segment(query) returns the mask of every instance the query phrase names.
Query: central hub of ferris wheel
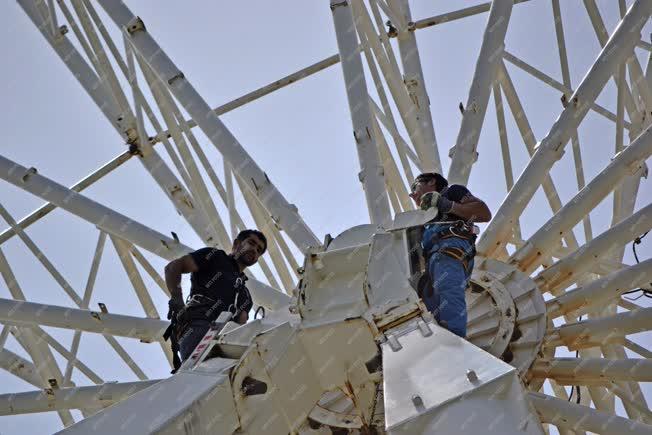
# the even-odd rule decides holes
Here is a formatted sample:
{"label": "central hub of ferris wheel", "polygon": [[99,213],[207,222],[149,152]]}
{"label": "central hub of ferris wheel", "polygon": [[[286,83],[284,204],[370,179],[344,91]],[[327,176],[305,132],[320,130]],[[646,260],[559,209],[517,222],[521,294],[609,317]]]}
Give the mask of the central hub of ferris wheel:
{"label": "central hub of ferris wheel", "polygon": [[[83,433],[93,426],[102,433],[115,433],[127,414],[138,410],[142,433],[210,433],[219,424],[220,433],[320,433],[324,431],[351,430],[399,433],[429,433],[437,429],[447,434],[464,423],[473,409],[475,413],[472,425],[478,429],[490,427],[489,433],[511,433],[515,427],[523,434],[543,434],[539,419],[527,403],[522,377],[540,351],[546,324],[544,300],[531,278],[500,261],[479,258],[467,294],[469,313],[468,342],[438,326],[417,295],[414,284],[424,269],[419,240],[428,213],[417,211],[400,214],[387,229],[368,224],[352,228],[307,254],[291,305],[245,325],[228,322],[218,334],[208,334],[195,356],[174,376],[136,394],[126,400],[71,427],[68,433]],[[473,405],[480,401],[485,405],[479,410]],[[169,400],[187,394],[182,401]]]}

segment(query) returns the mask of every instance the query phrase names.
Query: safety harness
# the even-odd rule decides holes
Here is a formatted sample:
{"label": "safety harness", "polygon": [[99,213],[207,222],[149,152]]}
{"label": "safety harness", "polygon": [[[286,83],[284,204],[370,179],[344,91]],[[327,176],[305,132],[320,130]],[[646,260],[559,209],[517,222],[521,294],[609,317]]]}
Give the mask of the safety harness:
{"label": "safety harness", "polygon": [[173,365],[174,369],[170,372],[173,374],[178,370],[182,362],[179,356],[179,343],[181,338],[190,325],[195,320],[207,320],[212,323],[217,319],[220,313],[224,311],[229,311],[233,314],[232,319],[237,319],[240,314],[247,303],[247,300],[242,301],[242,289],[245,288],[244,284],[247,279],[246,274],[236,280],[235,296],[234,303],[228,307],[220,300],[216,300],[201,294],[194,294],[189,296],[184,307],[178,312],[169,311],[168,318],[171,322],[163,335],[164,340],[170,340],[171,349],[173,356]]}
{"label": "safety harness", "polygon": [[[440,253],[448,256],[460,262],[468,274],[471,261],[475,256],[476,252],[474,243],[477,236],[473,230],[473,225],[460,220],[452,222],[437,222],[437,224],[444,224],[449,226],[447,228],[433,235],[431,239],[434,242],[444,240],[448,238],[455,237],[471,241],[473,248],[469,251],[455,247],[444,247],[432,252],[425,252],[425,262],[428,266],[431,256],[435,253]],[[420,298],[433,296],[433,281],[428,270],[421,277],[417,285],[417,288]]]}

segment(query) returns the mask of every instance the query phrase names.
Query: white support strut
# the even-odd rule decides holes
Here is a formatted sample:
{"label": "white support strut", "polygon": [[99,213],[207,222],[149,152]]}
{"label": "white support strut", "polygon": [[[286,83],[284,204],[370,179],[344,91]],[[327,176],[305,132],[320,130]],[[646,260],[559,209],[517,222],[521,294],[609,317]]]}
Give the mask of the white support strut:
{"label": "white support strut", "polygon": [[494,0],[492,3],[481,47],[463,116],[461,126],[454,146],[451,150],[452,159],[448,174],[450,184],[467,184],[472,166],[477,159],[477,147],[493,83],[496,78],[499,65],[502,59],[505,37],[510,18],[514,0]]}
{"label": "white support strut", "polygon": [[[426,90],[424,77],[414,29],[409,29],[407,25],[399,27],[397,37],[402,66],[404,71],[404,82],[415,106],[415,113],[418,123],[421,128],[421,134],[424,144],[423,155],[424,159],[422,163],[425,171],[441,172],[441,162],[437,148],[437,144],[430,107],[430,101]],[[406,24],[412,22],[409,0],[389,0],[390,6],[394,6],[394,10],[402,17]]]}
{"label": "white support strut", "polygon": [[643,25],[647,22],[652,10],[652,0],[637,0],[630,9],[618,26],[585,77],[577,88],[570,101],[547,135],[540,143],[535,153],[496,213],[478,242],[478,251],[488,256],[501,247],[508,236],[516,219],[523,211],[554,163],[562,157],[565,146],[603,88],[618,66],[631,56],[631,52],[639,39]]}
{"label": "white support strut", "polygon": [[636,435],[649,435],[652,430],[652,426],[611,414],[607,414],[584,406],[571,403],[566,400],[557,399],[540,393],[530,392],[529,399],[539,415],[542,421],[573,430],[585,430],[600,434],[617,435],[623,434]]}
{"label": "white support strut", "polygon": [[164,258],[172,260],[192,250],[188,247],[184,246],[170,237],[165,236],[106,207],[39,174],[35,168],[27,168],[0,155],[0,178],[49,202],[96,225],[106,232],[127,240],[147,250]]}
{"label": "white support strut", "polygon": [[[556,247],[557,239],[565,236],[580,220],[612,191],[627,175],[636,172],[639,168],[652,153],[652,128],[649,127],[633,142],[615,157],[604,170],[600,173],[560,210],[529,239],[526,244],[513,254],[510,261],[522,270],[529,271],[537,267],[542,257],[549,253]],[[552,233],[555,237],[549,237]]]}
{"label": "white support strut", "polygon": [[332,11],[335,30],[353,126],[353,132],[361,168],[359,178],[362,183],[368,207],[371,223],[380,224],[388,221],[391,217],[385,182],[384,171],[380,159],[372,124],[372,118],[367,87],[360,55],[357,49],[358,43],[351,8],[348,1],[331,0],[330,7]]}
{"label": "white support strut", "polygon": [[0,323],[19,325],[39,325],[90,332],[124,337],[137,338],[145,342],[158,341],[170,322],[156,319],[144,318],[99,312],[23,301],[17,301],[0,298]]}
{"label": "white support strut", "polygon": [[[53,204],[94,224],[99,228],[108,233],[116,236],[168,260],[173,260],[193,251],[192,249],[113,210],[41,175],[34,168],[28,169],[0,155],[0,178]],[[250,278],[248,286],[255,303],[273,310],[288,306],[290,297],[261,282]]]}
{"label": "white support strut", "polygon": [[118,27],[125,30],[134,49],[145,61],[197,123],[199,127],[236,171],[246,181],[247,185],[258,197],[273,218],[286,231],[290,238],[302,252],[306,252],[312,246],[320,246],[319,241],[300,216],[296,207],[288,202],[269,179],[268,177],[208,105],[170,58],[165,53],[145,28],[144,23],[128,9],[122,1],[99,0],[100,4]]}
{"label": "white support strut", "polygon": [[161,380],[147,380],[134,382],[116,383],[107,383],[102,385],[55,389],[46,389],[38,391],[33,391],[0,395],[0,416],[44,412],[56,410],[99,408],[105,407],[125,399],[134,393],[149,387],[159,382]]}

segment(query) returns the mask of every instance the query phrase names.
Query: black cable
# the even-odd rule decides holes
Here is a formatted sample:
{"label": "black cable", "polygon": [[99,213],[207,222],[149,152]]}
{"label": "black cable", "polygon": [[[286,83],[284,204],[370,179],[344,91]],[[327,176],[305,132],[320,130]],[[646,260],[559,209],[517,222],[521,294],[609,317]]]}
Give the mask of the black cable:
{"label": "black cable", "polygon": [[[569,403],[572,399],[574,388],[577,393],[576,403],[580,405],[581,397],[581,393],[580,386],[578,385],[576,386],[571,386],[571,391],[568,399]],[[576,353],[576,358],[580,357],[579,356],[579,350],[577,350]],[[578,317],[578,321],[582,321],[582,316]]]}
{"label": "black cable", "polygon": [[[637,288],[639,289],[634,289],[623,293],[623,295],[631,294],[641,292],[641,294],[634,298],[630,298],[623,296],[626,299],[630,301],[635,301],[641,298],[641,297],[652,298],[652,290],[641,288]],[[636,245],[640,244],[643,238],[647,235],[649,231],[648,231],[633,240],[632,244],[632,248],[633,254],[637,264],[640,263],[636,250]]]}
{"label": "black cable", "polygon": [[638,263],[640,262],[637,255],[636,249],[636,245],[640,244],[643,238],[647,235],[649,231],[647,231],[642,235],[633,240],[632,247],[633,252],[636,262]]}

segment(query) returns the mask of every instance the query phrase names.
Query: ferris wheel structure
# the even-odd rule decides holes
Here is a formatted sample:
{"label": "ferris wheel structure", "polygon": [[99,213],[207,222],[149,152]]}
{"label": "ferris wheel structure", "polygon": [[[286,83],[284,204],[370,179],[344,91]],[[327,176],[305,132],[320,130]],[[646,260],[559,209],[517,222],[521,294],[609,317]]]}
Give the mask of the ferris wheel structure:
{"label": "ferris wheel structure", "polygon": [[[18,0],[18,4],[127,146],[123,152],[70,187],[48,176],[48,167],[35,168],[0,155],[0,179],[46,202],[21,219],[0,204],[5,229],[0,234],[0,275],[10,297],[0,298],[0,368],[34,386],[34,391],[0,393],[0,416],[56,411],[68,433],[218,433],[471,433],[650,434],[652,423],[645,383],[652,381],[652,354],[644,332],[652,330],[652,308],[644,304],[652,289],[652,259],[626,260],[626,248],[652,229],[652,203],[639,195],[652,149],[652,45],[643,35],[649,28],[652,0],[618,1],[617,25],[609,31],[596,0],[574,5],[587,15],[601,49],[579,83],[572,84],[567,49],[568,29],[559,0],[545,2],[552,12],[561,79],[551,76],[510,51],[504,41],[515,11],[539,0],[495,0],[425,18],[412,17],[409,0],[331,0],[322,6],[331,14],[339,52],[218,107],[205,100],[190,78],[155,39],[161,29],[151,28],[121,0]],[[255,304],[267,315],[239,327],[226,319],[176,375],[152,380],[122,342],[126,337],[154,350],[171,366],[172,354],[162,335],[169,323],[151,295],[169,292],[156,261],[170,261],[195,250],[166,228],[150,227],[83,193],[130,160],[137,160],[197,237],[206,245],[228,250],[237,232],[254,225],[268,236],[268,251],[247,283]],[[319,238],[292,199],[274,184],[274,173],[290,168],[263,168],[221,119],[224,114],[330,68],[341,68],[352,128],[351,146],[356,148],[369,221],[334,236]],[[443,172],[451,183],[466,185],[481,159],[478,149],[488,113],[495,113],[499,137],[482,145],[484,154],[498,156],[503,168],[493,168],[495,178],[504,177],[504,197],[478,238],[475,267],[467,293],[468,333],[465,341],[438,326],[415,294],[415,280],[425,271],[418,237],[433,211],[415,210],[408,188],[420,172]],[[417,41],[432,29],[482,14],[486,17],[480,47],[453,146],[443,154],[431,108],[438,103],[427,91],[427,82]],[[33,225],[46,225],[53,210],[65,211],[84,225],[96,226],[96,244],[84,290],[74,288],[26,230]],[[127,315],[89,306],[107,245],[113,246],[130,284],[144,316]],[[1,244],[18,238],[33,255],[33,268],[44,268],[66,295],[57,306],[27,299]],[[559,115],[544,136],[537,139],[513,78],[514,71],[560,94]],[[611,155],[594,177],[585,177],[586,155],[580,145],[580,132],[589,114],[613,125],[593,147]],[[91,333],[103,338],[113,351],[90,362],[78,358],[81,339]],[[568,150],[574,165],[564,181],[577,183],[573,195],[564,202],[552,170]],[[132,373],[117,382],[108,382],[93,367],[109,361],[126,365]],[[549,207],[543,224],[529,224],[526,216],[538,191]],[[608,226],[596,231],[594,210],[605,201],[612,202]],[[48,332],[49,328],[67,329],[73,337],[69,347]],[[608,104],[597,99],[612,81],[617,91]],[[517,147],[530,158],[521,168],[512,155]],[[29,358],[4,346],[11,335]]]}

